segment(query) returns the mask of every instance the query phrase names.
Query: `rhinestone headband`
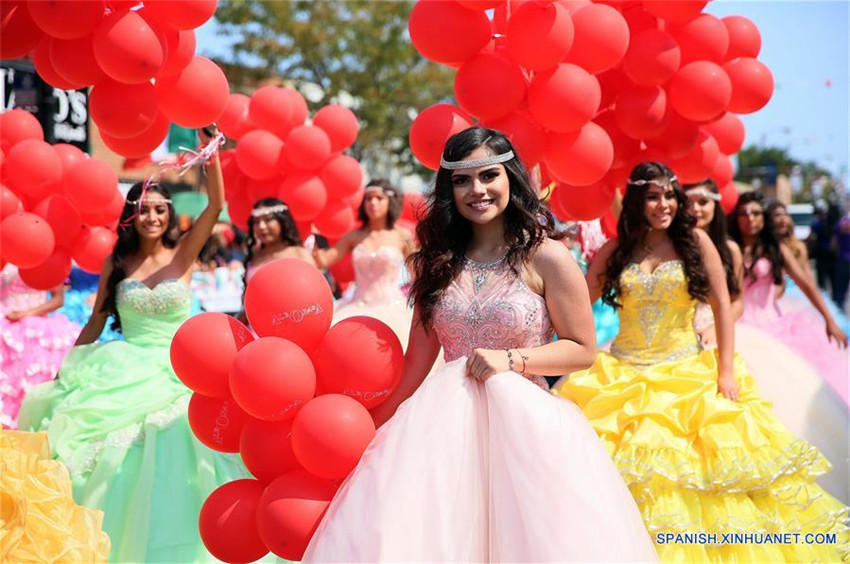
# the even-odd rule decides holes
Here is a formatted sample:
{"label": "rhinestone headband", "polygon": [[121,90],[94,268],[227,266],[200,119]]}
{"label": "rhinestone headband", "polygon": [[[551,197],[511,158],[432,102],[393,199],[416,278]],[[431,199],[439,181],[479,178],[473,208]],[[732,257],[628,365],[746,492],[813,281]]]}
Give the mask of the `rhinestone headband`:
{"label": "rhinestone headband", "polygon": [[663,188],[670,186],[673,182],[677,180],[677,176],[673,176],[665,181],[655,179],[647,180],[641,179],[632,181],[631,179],[626,183],[629,185],[639,186],[650,185],[654,185]]}
{"label": "rhinestone headband", "polygon": [[395,190],[376,185],[369,185],[364,189],[364,193],[372,191],[380,191],[384,193],[388,196],[393,197],[397,195],[397,193]]}
{"label": "rhinestone headband", "polygon": [[697,187],[688,190],[685,192],[686,196],[699,196],[703,197],[719,202],[721,201],[721,196],[705,188],[701,187]]}
{"label": "rhinestone headband", "polygon": [[172,204],[172,199],[158,199],[156,200],[148,198],[142,199],[140,198],[135,200],[128,200],[127,203],[134,206],[138,205],[154,203],[157,204],[163,203],[164,204]]}
{"label": "rhinestone headband", "polygon": [[516,156],[512,150],[505,153],[484,158],[458,161],[447,161],[441,157],[441,168],[449,170],[453,170],[474,168],[506,162],[514,158]]}
{"label": "rhinestone headband", "polygon": [[251,215],[253,217],[258,217],[281,212],[286,211],[290,208],[284,204],[279,204],[274,206],[266,207],[262,207],[252,210]]}

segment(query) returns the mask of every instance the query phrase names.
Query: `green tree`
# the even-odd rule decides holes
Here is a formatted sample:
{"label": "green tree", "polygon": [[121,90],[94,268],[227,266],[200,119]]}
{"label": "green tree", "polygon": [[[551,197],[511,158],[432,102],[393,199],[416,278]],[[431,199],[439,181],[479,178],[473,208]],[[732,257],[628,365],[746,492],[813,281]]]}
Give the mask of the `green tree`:
{"label": "green tree", "polygon": [[316,84],[323,90],[324,97],[316,103],[310,103],[312,112],[325,104],[342,100],[349,94],[355,101],[353,109],[362,123],[358,141],[352,149],[354,156],[367,161],[373,173],[386,174],[392,167],[405,173],[417,169],[418,164],[409,149],[408,134],[413,115],[431,104],[445,100],[452,95],[453,71],[423,59],[412,46],[407,31],[407,22],[413,3],[409,2],[363,0],[306,0],[284,1],[252,0],[223,0],[215,15],[220,24],[219,33],[236,39],[231,59],[225,62],[239,65],[246,77],[233,76],[234,66],[228,65],[232,83],[248,77],[253,80],[276,76],[295,81],[297,85]]}

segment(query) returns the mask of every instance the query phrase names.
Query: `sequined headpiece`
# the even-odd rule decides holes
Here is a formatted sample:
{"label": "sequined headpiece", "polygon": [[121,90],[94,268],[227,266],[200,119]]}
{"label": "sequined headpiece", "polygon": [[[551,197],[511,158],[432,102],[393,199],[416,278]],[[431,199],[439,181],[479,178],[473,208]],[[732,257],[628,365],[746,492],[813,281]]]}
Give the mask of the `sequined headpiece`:
{"label": "sequined headpiece", "polygon": [[367,185],[364,190],[364,194],[370,191],[380,191],[387,195],[387,196],[392,197],[396,196],[397,194],[396,190],[389,188],[385,188],[379,185],[374,184],[372,185]]}
{"label": "sequined headpiece", "polygon": [[478,159],[455,161],[447,161],[441,157],[440,167],[449,170],[453,170],[474,168],[506,162],[514,158],[515,154],[511,149],[509,152]]}
{"label": "sequined headpiece", "polygon": [[289,209],[287,205],[283,204],[279,204],[277,205],[257,208],[251,211],[251,217],[257,217],[283,212]]}
{"label": "sequined headpiece", "polygon": [[686,196],[699,196],[703,197],[719,202],[721,201],[721,196],[703,187],[696,187],[689,189],[685,192]]}
{"label": "sequined headpiece", "polygon": [[648,185],[654,185],[663,188],[670,186],[673,182],[677,180],[677,176],[673,176],[668,179],[664,180],[653,179],[647,180],[643,179],[635,180],[631,180],[627,181],[627,185],[641,186]]}

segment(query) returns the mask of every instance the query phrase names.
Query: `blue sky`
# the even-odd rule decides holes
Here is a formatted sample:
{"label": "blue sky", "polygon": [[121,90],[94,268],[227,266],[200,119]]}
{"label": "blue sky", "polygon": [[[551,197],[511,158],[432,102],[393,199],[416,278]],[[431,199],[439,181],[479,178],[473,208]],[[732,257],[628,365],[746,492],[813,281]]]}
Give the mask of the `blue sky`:
{"label": "blue sky", "polygon": [[[848,116],[850,72],[848,29],[850,25],[850,3],[846,1],[790,0],[755,1],[715,0],[704,10],[717,16],[742,15],[754,21],[762,33],[762,50],[759,57],[772,71],[776,84],[774,96],[766,107],[754,114],[741,116],[747,129],[746,145],[763,144],[787,148],[792,156],[803,161],[812,160],[835,174],[843,175],[846,186],[849,155],[850,120]],[[216,24],[212,21],[198,31],[198,50],[200,54],[223,55],[229,48],[227,40],[215,34]]]}

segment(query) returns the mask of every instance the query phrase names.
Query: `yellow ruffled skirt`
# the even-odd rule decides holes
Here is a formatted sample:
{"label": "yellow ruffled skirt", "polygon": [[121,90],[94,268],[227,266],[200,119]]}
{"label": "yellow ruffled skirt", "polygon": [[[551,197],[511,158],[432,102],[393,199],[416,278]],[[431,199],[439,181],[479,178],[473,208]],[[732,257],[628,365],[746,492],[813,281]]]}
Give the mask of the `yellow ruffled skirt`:
{"label": "yellow ruffled skirt", "polygon": [[[597,431],[636,500],[663,562],[833,562],[848,559],[848,509],[813,482],[832,467],[813,446],[795,437],[771,414],[771,404],[758,396],[752,379],[739,356],[735,358],[735,375],[739,388],[739,401],[731,402],[718,393],[716,351],[706,351],[686,359],[639,367],[624,363],[607,353],[600,353],[592,367],[561,380],[552,392],[576,403]],[[676,533],[715,533],[715,537],[676,537]],[[768,533],[787,533],[791,535],[764,537]]]}
{"label": "yellow ruffled skirt", "polygon": [[59,462],[51,459],[46,433],[19,432],[0,429],[0,562],[66,562],[70,563],[105,562],[110,549],[109,536],[102,531],[103,512],[76,505],[73,500],[71,482],[67,469]]}

